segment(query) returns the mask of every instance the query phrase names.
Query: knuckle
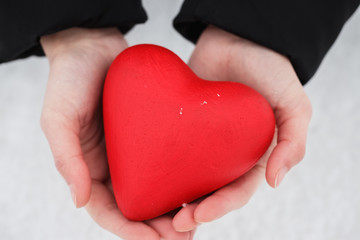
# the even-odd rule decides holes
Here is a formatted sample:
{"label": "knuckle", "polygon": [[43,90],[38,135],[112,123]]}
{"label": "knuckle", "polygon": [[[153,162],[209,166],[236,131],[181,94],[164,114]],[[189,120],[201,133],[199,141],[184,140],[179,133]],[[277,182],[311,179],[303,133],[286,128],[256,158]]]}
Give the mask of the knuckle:
{"label": "knuckle", "polygon": [[295,145],[294,143],[294,151],[296,155],[296,157],[295,164],[300,162],[305,156],[306,151],[306,147],[305,144],[300,143],[296,143]]}
{"label": "knuckle", "polygon": [[248,202],[249,202],[252,195],[251,191],[245,188],[240,192],[242,194],[239,196],[244,196],[239,200],[237,208],[240,208],[248,204]]}
{"label": "knuckle", "polygon": [[54,156],[54,161],[56,169],[57,169],[63,176],[66,171],[66,164],[63,158],[58,157]]}
{"label": "knuckle", "polygon": [[219,194],[218,192],[217,197],[218,195],[222,208],[226,211],[224,212],[229,212],[235,209],[240,208],[243,204],[247,204],[242,201],[236,201],[234,202],[232,198],[229,197],[225,194]]}

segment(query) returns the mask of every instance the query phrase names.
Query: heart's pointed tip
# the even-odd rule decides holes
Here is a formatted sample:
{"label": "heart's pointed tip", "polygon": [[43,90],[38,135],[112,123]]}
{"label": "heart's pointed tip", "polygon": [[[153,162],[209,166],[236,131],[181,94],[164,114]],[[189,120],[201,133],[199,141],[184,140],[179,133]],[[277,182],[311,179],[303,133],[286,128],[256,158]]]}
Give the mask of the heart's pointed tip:
{"label": "heart's pointed tip", "polygon": [[119,206],[119,209],[125,218],[131,221],[144,221],[154,218],[146,212],[148,212],[148,209],[143,209],[143,211],[138,211],[142,208],[138,206],[136,208],[135,205],[131,204],[127,205],[129,206]]}
{"label": "heart's pointed tip", "polygon": [[135,209],[129,209],[126,209],[126,211],[121,211],[125,218],[129,219],[127,220],[141,222],[153,219],[158,217],[164,214],[164,213],[157,211],[158,212],[153,212],[152,213],[151,208],[142,208],[142,211],[139,211],[139,208]]}

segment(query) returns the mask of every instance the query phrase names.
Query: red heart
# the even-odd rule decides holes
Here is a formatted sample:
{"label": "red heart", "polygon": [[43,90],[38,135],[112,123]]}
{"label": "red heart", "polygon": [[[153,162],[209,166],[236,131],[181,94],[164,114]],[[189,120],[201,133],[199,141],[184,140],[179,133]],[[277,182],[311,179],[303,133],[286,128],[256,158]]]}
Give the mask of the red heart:
{"label": "red heart", "polygon": [[265,98],[251,88],[239,83],[207,81],[197,77],[183,61],[173,53],[165,48],[153,45],[137,45],[122,52],[114,61],[109,70],[105,83],[103,99],[103,111],[105,134],[108,158],[113,188],[118,206],[124,215],[130,220],[144,220],[156,217],[213,191],[231,182],[252,168],[268,148],[273,138],[275,123],[273,112]]}

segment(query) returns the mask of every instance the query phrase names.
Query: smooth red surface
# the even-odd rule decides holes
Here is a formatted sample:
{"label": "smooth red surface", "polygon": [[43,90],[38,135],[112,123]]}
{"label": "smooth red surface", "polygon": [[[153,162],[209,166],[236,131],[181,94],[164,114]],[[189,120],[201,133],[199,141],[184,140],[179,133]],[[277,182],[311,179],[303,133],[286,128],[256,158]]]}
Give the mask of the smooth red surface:
{"label": "smooth red surface", "polygon": [[114,61],[109,70],[105,83],[103,99],[104,126],[108,159],[114,192],[118,206],[124,215],[130,220],[145,220],[158,216],[192,201],[233,181],[253,167],[271,143],[275,127],[274,115],[269,104],[259,93],[244,85],[232,82],[219,82],[203,80],[197,77],[183,61],[169,50],[155,45],[137,45],[122,52]]}

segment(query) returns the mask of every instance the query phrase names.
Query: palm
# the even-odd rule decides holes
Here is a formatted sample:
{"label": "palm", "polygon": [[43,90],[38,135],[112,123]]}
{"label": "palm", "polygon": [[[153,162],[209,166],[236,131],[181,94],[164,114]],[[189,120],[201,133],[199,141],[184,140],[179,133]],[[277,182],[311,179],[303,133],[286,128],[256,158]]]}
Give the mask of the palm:
{"label": "palm", "polygon": [[[102,121],[101,106],[101,91],[106,71],[108,67],[108,63],[102,63],[100,58],[82,59],[86,56],[81,54],[80,56],[73,56],[71,60],[67,58],[64,61],[60,60],[57,64],[52,66],[52,71],[57,71],[57,67],[60,71],[68,73],[65,75],[57,75],[61,78],[57,81],[68,84],[69,88],[64,92],[58,94],[67,97],[59,102],[65,109],[71,110],[67,119],[72,122],[73,126],[77,126],[73,130],[73,134],[79,136],[81,150],[84,159],[88,167],[91,179],[95,181],[104,182],[109,178]],[[54,90],[61,91],[62,87],[54,86]],[[66,115],[66,112],[62,111],[61,113]]]}

